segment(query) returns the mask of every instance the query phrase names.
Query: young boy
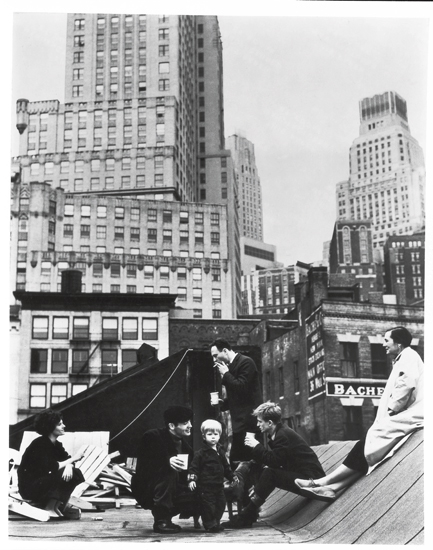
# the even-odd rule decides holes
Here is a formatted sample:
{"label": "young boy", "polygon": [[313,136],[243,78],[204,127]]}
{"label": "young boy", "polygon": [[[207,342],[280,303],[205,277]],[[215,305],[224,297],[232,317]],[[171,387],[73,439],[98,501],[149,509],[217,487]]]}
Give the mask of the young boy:
{"label": "young boy", "polygon": [[204,421],[201,426],[201,432],[203,437],[204,443],[203,447],[195,453],[188,473],[189,489],[192,491],[198,488],[201,507],[201,513],[203,524],[207,532],[218,532],[224,529],[220,527],[220,521],[224,512],[226,503],[223,486],[225,477],[230,481],[236,481],[233,473],[229,465],[222,448],[218,443],[222,432],[222,426],[218,421],[210,419]]}

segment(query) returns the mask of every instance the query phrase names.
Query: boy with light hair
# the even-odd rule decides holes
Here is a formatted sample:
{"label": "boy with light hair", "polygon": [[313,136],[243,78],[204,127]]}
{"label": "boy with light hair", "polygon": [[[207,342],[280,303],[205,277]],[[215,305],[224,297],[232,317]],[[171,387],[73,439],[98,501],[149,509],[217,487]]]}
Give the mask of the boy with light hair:
{"label": "boy with light hair", "polygon": [[229,465],[223,449],[219,444],[219,442],[222,432],[222,426],[217,420],[209,419],[203,422],[201,426],[201,431],[204,442],[203,447],[195,453],[188,475],[189,487],[191,491],[198,490],[199,494],[201,515],[204,527],[206,531],[211,533],[223,530],[220,525],[220,521],[225,509],[226,501],[224,491],[224,477],[230,481],[234,481],[234,475]]}

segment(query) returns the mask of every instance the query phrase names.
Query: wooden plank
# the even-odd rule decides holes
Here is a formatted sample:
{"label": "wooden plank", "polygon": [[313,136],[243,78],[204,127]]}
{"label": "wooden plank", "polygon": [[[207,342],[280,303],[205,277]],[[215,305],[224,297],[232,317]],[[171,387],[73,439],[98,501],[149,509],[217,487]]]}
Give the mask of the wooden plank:
{"label": "wooden plank", "polygon": [[42,522],[46,522],[50,519],[50,515],[48,511],[37,508],[25,502],[13,499],[10,499],[8,503],[8,511]]}
{"label": "wooden plank", "polygon": [[113,464],[113,470],[119,475],[120,475],[129,485],[131,481],[132,475],[127,472],[122,468],[119,465]]}

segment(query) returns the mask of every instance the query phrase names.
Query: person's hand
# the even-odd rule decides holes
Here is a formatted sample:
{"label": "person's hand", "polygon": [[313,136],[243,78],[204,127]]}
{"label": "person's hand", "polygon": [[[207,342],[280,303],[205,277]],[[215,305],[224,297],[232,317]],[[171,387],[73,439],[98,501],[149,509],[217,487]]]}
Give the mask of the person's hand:
{"label": "person's hand", "polygon": [[196,487],[196,482],[192,480],[192,481],[189,482],[188,486],[191,491],[194,491]]}
{"label": "person's hand", "polygon": [[259,441],[253,437],[247,435],[244,440],[244,445],[253,448],[259,444]]}
{"label": "person's hand", "polygon": [[67,464],[69,465],[66,465],[62,474],[62,478],[66,481],[70,481],[72,479],[73,469],[72,464]]}
{"label": "person's hand", "polygon": [[215,365],[218,369],[221,376],[223,376],[226,372],[230,371],[229,370],[226,364],[217,362]]}
{"label": "person's hand", "polygon": [[183,461],[176,456],[173,456],[169,458],[170,467],[176,471],[181,471],[184,469],[183,466],[184,465]]}

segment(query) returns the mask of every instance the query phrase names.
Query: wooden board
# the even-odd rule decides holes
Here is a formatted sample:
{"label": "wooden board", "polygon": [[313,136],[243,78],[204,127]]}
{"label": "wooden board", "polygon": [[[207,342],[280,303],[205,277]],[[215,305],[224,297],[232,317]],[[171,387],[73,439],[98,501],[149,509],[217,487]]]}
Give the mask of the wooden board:
{"label": "wooden board", "polygon": [[25,502],[13,499],[10,499],[8,503],[8,509],[9,511],[37,521],[44,522],[48,521],[50,518],[49,512],[33,506]]}

